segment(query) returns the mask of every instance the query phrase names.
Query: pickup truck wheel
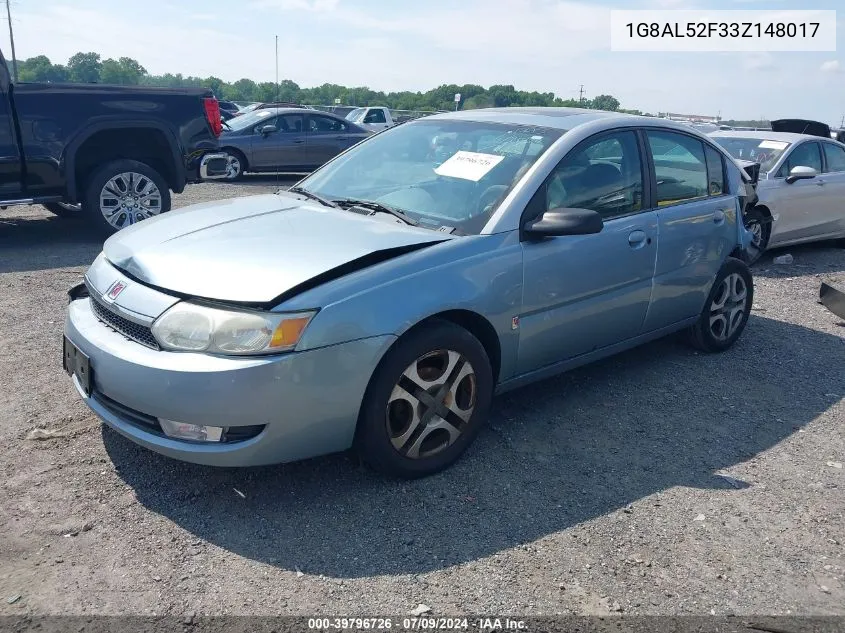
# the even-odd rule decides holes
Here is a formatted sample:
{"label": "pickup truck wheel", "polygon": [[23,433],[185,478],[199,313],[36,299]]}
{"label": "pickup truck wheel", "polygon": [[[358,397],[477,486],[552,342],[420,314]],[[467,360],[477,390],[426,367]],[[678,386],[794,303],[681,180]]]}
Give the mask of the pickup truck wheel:
{"label": "pickup truck wheel", "polygon": [[158,172],[146,164],[138,161],[122,159],[108,163],[93,174],[86,189],[83,206],[86,212],[91,214],[102,230],[111,233],[170,210],[171,202],[170,192],[167,184]]}
{"label": "pickup truck wheel", "polygon": [[58,203],[46,203],[42,205],[53,214],[61,218],[73,218],[80,217],[81,211],[81,207],[79,204],[75,204],[56,202]]}

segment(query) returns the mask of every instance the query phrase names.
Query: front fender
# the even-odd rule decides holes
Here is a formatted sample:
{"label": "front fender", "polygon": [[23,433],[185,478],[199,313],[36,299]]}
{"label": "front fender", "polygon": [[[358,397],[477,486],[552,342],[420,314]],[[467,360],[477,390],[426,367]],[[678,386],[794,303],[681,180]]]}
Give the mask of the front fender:
{"label": "front fender", "polygon": [[352,274],[296,296],[275,308],[284,311],[321,307],[309,325],[297,349],[310,349],[368,337],[388,335],[400,336],[425,319],[447,311],[460,310],[476,313],[487,320],[498,334],[501,351],[500,378],[505,379],[514,372],[519,332],[512,328],[513,318],[518,315],[522,302],[522,251],[517,232],[495,235],[471,236],[445,241]]}

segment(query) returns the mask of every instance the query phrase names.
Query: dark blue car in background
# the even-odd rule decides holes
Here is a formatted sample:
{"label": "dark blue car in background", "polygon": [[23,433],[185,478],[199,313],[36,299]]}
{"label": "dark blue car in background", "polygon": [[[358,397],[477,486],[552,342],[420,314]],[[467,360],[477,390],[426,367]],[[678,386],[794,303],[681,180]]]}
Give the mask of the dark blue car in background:
{"label": "dark blue car in background", "polygon": [[227,180],[237,180],[247,171],[256,172],[310,172],[351,146],[369,136],[370,132],[350,122],[328,113],[298,108],[266,108],[253,111],[230,119],[220,138],[221,150],[227,154]]}

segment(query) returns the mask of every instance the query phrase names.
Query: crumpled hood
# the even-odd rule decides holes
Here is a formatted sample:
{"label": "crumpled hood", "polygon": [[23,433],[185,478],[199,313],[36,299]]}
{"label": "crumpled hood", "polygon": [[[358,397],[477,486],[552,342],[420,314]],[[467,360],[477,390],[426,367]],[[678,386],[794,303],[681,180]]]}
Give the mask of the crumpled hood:
{"label": "crumpled hood", "polygon": [[165,290],[197,297],[244,303],[268,303],[289,290],[342,266],[353,269],[355,260],[372,261],[372,256],[417,246],[452,239],[450,235],[397,223],[395,219],[385,214],[369,217],[304,201],[287,194],[269,194],[207,203],[173,211],[122,230],[108,239],[104,246],[105,257],[115,266],[141,281]]}

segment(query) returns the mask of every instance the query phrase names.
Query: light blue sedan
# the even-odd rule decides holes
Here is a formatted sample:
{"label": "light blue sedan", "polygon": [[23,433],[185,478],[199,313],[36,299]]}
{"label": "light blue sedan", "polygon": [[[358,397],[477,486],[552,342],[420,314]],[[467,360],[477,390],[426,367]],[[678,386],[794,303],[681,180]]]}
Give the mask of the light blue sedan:
{"label": "light blue sedan", "polygon": [[755,193],[743,171],[711,140],[688,127],[668,121],[586,110],[528,108],[479,110],[438,115],[396,126],[350,149],[288,191],[194,206],[138,224],[111,237],[79,286],[72,289],[65,329],[64,364],[83,400],[106,424],[138,444],[178,459],[219,466],[246,466],[292,461],[355,447],[374,468],[402,477],[425,476],[447,467],[467,449],[487,419],[493,395],[682,330],[702,351],[719,352],[733,346],[746,325],[753,299],[752,277],[742,258],[752,237],[737,220]]}

